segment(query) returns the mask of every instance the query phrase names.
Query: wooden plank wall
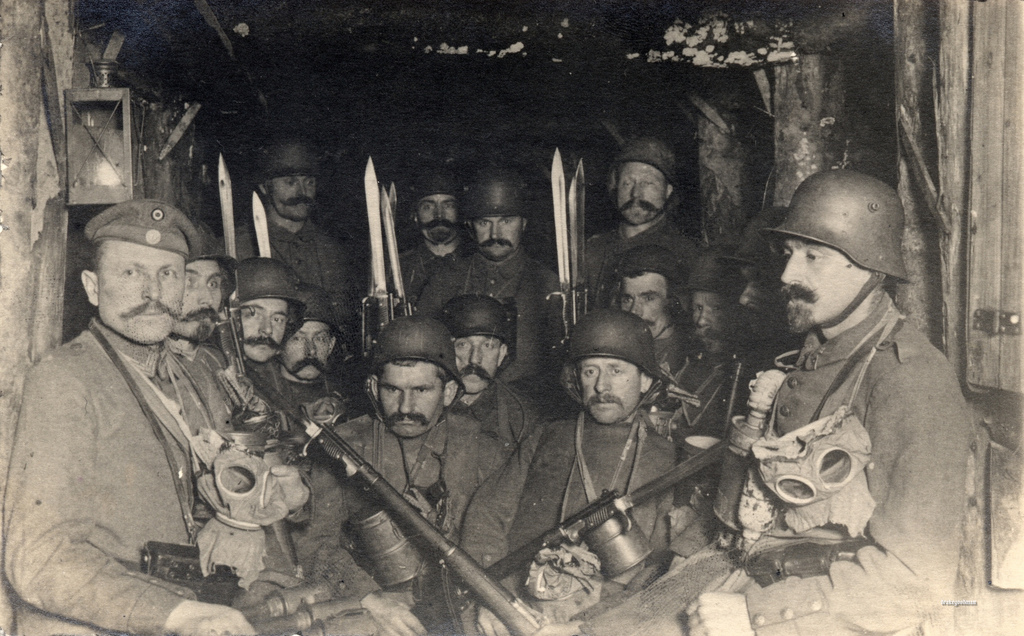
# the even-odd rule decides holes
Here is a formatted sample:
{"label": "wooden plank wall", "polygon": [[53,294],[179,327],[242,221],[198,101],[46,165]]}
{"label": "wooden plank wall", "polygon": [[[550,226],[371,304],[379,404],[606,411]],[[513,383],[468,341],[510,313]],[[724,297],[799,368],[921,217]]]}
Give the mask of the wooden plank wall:
{"label": "wooden plank wall", "polygon": [[1024,12],[1018,0],[995,0],[991,2],[973,3],[973,88],[971,104],[971,175],[968,268],[967,380],[972,386],[1021,392],[1021,336],[991,334],[975,328],[973,318],[978,310],[1021,312],[1021,206],[1024,202],[1022,146],[1024,142],[1024,81],[1024,53],[1020,45],[1024,37]]}

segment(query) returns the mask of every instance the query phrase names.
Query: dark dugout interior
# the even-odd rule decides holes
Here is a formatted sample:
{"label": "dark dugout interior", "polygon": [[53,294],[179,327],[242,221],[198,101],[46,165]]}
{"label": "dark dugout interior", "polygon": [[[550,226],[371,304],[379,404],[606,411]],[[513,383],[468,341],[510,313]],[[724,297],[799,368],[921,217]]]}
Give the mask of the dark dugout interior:
{"label": "dark dugout interior", "polygon": [[[318,192],[317,221],[357,249],[365,247],[366,219],[362,182],[367,157],[372,155],[380,182],[397,184],[401,241],[408,247],[416,240],[410,221],[409,183],[421,172],[443,165],[467,184],[478,169],[495,164],[516,168],[526,179],[535,212],[525,241],[530,251],[554,268],[549,173],[553,150],[560,147],[568,175],[581,157],[587,173],[587,234],[613,228],[615,213],[607,188],[609,166],[619,147],[615,137],[658,136],[674,147],[679,168],[677,221],[698,243],[703,239],[696,121],[703,116],[688,98],[697,96],[734,117],[734,134],[748,150],[743,204],[748,218],[772,203],[773,122],[750,68],[700,68],[683,61],[648,62],[649,51],[666,50],[665,31],[677,20],[693,23],[716,13],[768,30],[789,24],[799,53],[826,53],[841,61],[845,72],[846,123],[837,127],[845,164],[895,183],[892,1],[815,2],[614,0],[448,1],[238,0],[77,0],[77,32],[99,51],[116,30],[127,37],[119,55],[121,84],[132,88],[134,98],[155,101],[198,101],[203,105],[196,119],[194,158],[202,191],[200,208],[187,211],[220,232],[220,215],[216,179],[217,153],[225,154],[234,183],[236,225],[247,222],[249,193],[255,186],[259,145],[275,134],[297,134],[314,140],[326,161]],[[71,233],[87,220],[71,210]]]}

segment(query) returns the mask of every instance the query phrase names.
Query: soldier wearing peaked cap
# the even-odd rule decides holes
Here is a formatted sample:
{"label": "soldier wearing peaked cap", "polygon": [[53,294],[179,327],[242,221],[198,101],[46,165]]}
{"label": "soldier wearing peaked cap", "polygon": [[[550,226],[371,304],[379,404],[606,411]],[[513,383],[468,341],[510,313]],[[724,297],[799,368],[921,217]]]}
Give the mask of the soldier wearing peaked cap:
{"label": "soldier wearing peaked cap", "polygon": [[504,301],[513,300],[517,313],[516,357],[503,372],[505,382],[523,385],[524,390],[544,384],[549,378],[549,356],[561,323],[560,311],[554,302],[548,300],[548,295],[558,290],[557,275],[527,255],[522,242],[531,213],[525,199],[525,185],[520,176],[507,169],[489,169],[481,172],[470,187],[466,197],[464,215],[477,242],[478,251],[451,269],[445,269],[433,277],[422,293],[417,308],[418,313],[439,318],[445,303],[456,296],[468,294],[483,294]]}
{"label": "soldier wearing peaked cap", "polygon": [[[366,385],[375,412],[338,425],[336,429],[379,473],[445,535],[457,542],[467,505],[485,479],[499,466],[504,457],[500,441],[481,430],[480,423],[450,409],[463,391],[452,336],[441,322],[424,316],[398,317],[384,328],[375,344]],[[356,596],[388,633],[463,633],[448,610],[448,591],[436,567],[428,564],[436,555],[419,554],[412,544],[382,544],[377,528],[383,528],[395,542],[391,518],[370,491],[345,479],[342,466],[333,465],[313,471],[313,488],[317,495],[317,507],[309,533],[309,570],[314,576],[344,584],[347,594]]]}
{"label": "soldier wearing peaked cap", "polygon": [[659,245],[671,251],[684,266],[684,278],[697,257],[697,248],[669,218],[669,213],[674,204],[673,196],[676,178],[676,165],[674,153],[663,141],[649,137],[642,137],[628,143],[614,160],[609,181],[609,190],[620,216],[619,226],[614,230],[591,237],[587,242],[585,270],[590,307],[608,307],[615,301],[617,268],[624,252],[638,246]]}
{"label": "soldier wearing peaked cap", "polygon": [[[497,477],[486,485],[474,500],[467,517],[464,547],[486,565],[499,559],[594,501],[606,490],[628,493],[666,472],[674,463],[675,453],[671,442],[649,430],[650,422],[641,404],[668,379],[655,362],[654,338],[642,318],[615,308],[592,311],[579,320],[572,332],[562,380],[567,391],[581,408],[573,419],[545,423],[520,449]],[[528,571],[519,572],[510,583],[552,622],[565,622],[596,604],[601,598],[618,594],[649,562],[636,550],[637,559],[625,560],[611,554],[561,548],[541,552]],[[633,526],[647,538],[655,554],[663,554],[669,540],[666,515],[671,506],[671,493],[633,508]],[[506,631],[487,610],[481,610],[479,619],[481,631],[492,636]]]}
{"label": "soldier wearing peaked cap", "polygon": [[163,346],[182,305],[186,259],[197,244],[198,232],[182,211],[161,201],[137,200],[111,206],[88,223],[85,236],[97,246],[96,265],[82,273],[82,282],[98,313],[85,332],[38,363],[28,374],[15,438],[5,506],[6,575],[19,599],[16,605],[18,633],[69,633],[208,634],[211,630],[250,634],[252,628],[234,608],[197,602],[189,590],[148,578],[138,571],[143,546],[150,541],[184,544],[194,541],[197,529],[193,516],[193,444],[218,427],[189,376]]}
{"label": "soldier wearing peaked cap", "polygon": [[416,247],[401,254],[400,258],[406,294],[414,306],[427,283],[437,271],[452,268],[467,255],[463,240],[462,229],[459,223],[459,200],[463,193],[452,174],[442,170],[423,173],[413,186],[412,195],[416,202],[411,214],[412,220],[423,240]]}

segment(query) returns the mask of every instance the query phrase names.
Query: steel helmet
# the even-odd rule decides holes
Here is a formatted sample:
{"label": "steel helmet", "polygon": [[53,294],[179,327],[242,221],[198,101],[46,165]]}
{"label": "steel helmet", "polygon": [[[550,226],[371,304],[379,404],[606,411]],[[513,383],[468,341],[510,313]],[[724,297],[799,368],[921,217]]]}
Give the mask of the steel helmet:
{"label": "steel helmet", "polygon": [[501,340],[508,348],[505,364],[511,362],[515,355],[517,312],[514,297],[503,302],[493,297],[477,294],[469,294],[454,297],[443,306],[441,318],[454,339],[476,335],[492,336]]}
{"label": "steel helmet", "polygon": [[701,253],[694,268],[689,277],[686,287],[691,291],[701,291],[719,294],[733,300],[738,300],[745,288],[747,283],[742,273],[741,262],[727,257],[725,251],[718,249],[707,249]]}
{"label": "steel helmet", "polygon": [[318,176],[320,169],[320,163],[312,147],[302,140],[284,139],[272,143],[264,149],[263,168],[263,181],[279,177],[298,175]]}
{"label": "steel helmet", "polygon": [[371,373],[379,373],[385,364],[399,360],[419,360],[429,362],[443,369],[451,379],[462,385],[457,366],[452,336],[442,323],[435,319],[421,315],[396,317],[381,331],[373,348]]}
{"label": "steel helmet", "polygon": [[340,330],[339,323],[333,306],[327,293],[318,286],[300,283],[296,293],[298,297],[305,305],[305,310],[302,317],[302,324],[312,321],[321,322],[327,325],[337,334]]}
{"label": "steel helmet", "polygon": [[863,268],[905,280],[907,276],[903,261],[901,247],[904,224],[903,208],[895,190],[881,181],[863,174],[847,170],[835,170],[814,174],[802,182],[793,195],[785,221],[780,225],[767,231],[817,242],[841,251],[853,262]]}
{"label": "steel helmet", "polygon": [[443,194],[458,198],[462,195],[462,189],[458,184],[453,174],[446,170],[436,169],[423,172],[413,183],[411,189],[412,199],[418,200],[427,196]]}
{"label": "steel helmet", "polygon": [[463,214],[464,219],[473,219],[491,216],[527,216],[527,207],[522,195],[525,185],[519,175],[509,169],[483,170],[476,178],[467,193]]}
{"label": "steel helmet", "polygon": [[634,314],[616,309],[600,309],[588,313],[579,320],[572,331],[569,343],[569,361],[573,363],[589,357],[612,357],[622,359],[635,365],[651,377],[663,381],[670,381],[657,363],[653,335],[644,321]]}
{"label": "steel helmet", "polygon": [[291,267],[282,261],[273,258],[253,257],[239,261],[235,271],[237,300],[241,303],[260,298],[282,298],[301,311],[304,305],[298,294],[299,279]]}
{"label": "steel helmet", "polygon": [[667,182],[671,184],[675,182],[676,166],[674,153],[667,144],[658,139],[651,137],[641,137],[627,143],[620,153],[615,159],[613,165],[613,170],[625,163],[634,162],[644,163],[655,167],[664,175]]}

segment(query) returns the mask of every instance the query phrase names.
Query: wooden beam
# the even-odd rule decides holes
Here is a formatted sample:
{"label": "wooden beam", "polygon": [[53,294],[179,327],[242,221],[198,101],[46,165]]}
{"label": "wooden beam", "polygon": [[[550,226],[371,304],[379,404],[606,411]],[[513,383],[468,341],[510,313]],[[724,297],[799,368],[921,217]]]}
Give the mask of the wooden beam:
{"label": "wooden beam", "polygon": [[179,141],[192,122],[202,105],[198,102],[194,102],[188,108],[171,133],[166,143],[165,143],[158,156],[158,160],[163,161]]}
{"label": "wooden beam", "polygon": [[125,35],[119,31],[115,31],[109,39],[101,59],[108,60],[116,60],[125,41]]}
{"label": "wooden beam", "polygon": [[[4,41],[0,51],[0,153],[3,177],[0,188],[0,223],[10,228],[0,234],[0,322],[3,326],[3,336],[0,341],[0,423],[0,474],[6,475],[14,430],[20,409],[24,377],[30,365],[29,353],[34,292],[34,280],[31,257],[33,213],[36,206],[40,116],[43,110],[40,87],[42,50],[40,34],[43,3],[18,0],[0,0],[0,32]],[[0,627],[7,633],[14,633],[12,608],[6,594],[0,592]],[[0,480],[0,496],[6,488],[6,480]]]}
{"label": "wooden beam", "polygon": [[964,380],[966,347],[965,316],[967,311],[965,291],[966,259],[965,229],[968,221],[968,172],[970,112],[969,84],[970,70],[970,4],[955,0],[941,0],[939,8],[940,22],[939,62],[935,91],[939,202],[943,216],[949,220],[949,231],[941,240],[943,295],[943,323],[944,351],[960,378]]}
{"label": "wooden beam", "polygon": [[[917,327],[937,346],[942,345],[941,314],[941,271],[939,255],[939,230],[913,184],[912,173],[916,170],[912,160],[906,158],[914,154],[910,149],[899,154],[897,191],[904,207],[905,225],[903,240],[903,257],[910,282],[899,286],[898,303],[910,322]],[[922,111],[932,111],[931,92],[924,89],[931,75],[929,70],[928,27],[937,8],[931,0],[894,0],[895,108],[892,116],[900,122],[907,136],[919,147],[927,147],[921,120]],[[929,173],[926,165],[923,172]]]}

